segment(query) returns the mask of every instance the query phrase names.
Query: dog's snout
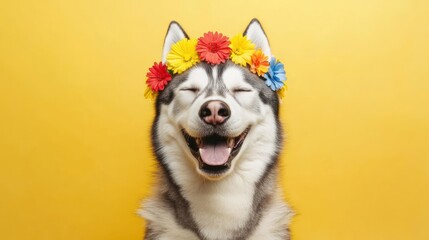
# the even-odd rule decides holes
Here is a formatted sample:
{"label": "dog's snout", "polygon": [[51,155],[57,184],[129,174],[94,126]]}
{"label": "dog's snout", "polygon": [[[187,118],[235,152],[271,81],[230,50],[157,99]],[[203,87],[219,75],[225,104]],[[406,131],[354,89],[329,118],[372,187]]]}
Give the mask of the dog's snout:
{"label": "dog's snout", "polygon": [[203,104],[200,110],[199,115],[200,117],[205,123],[213,125],[219,125],[225,122],[229,117],[231,113],[229,107],[225,102],[216,100],[212,100],[214,101],[209,101]]}

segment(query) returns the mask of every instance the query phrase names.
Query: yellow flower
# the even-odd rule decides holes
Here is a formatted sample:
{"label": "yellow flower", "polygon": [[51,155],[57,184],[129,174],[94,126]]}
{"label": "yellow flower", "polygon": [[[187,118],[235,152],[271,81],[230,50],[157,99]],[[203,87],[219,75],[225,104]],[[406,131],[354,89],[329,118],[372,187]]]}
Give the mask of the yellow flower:
{"label": "yellow flower", "polygon": [[231,57],[230,57],[233,62],[242,66],[246,66],[247,62],[249,65],[251,61],[251,57],[255,50],[255,45],[246,37],[248,36],[243,36],[242,34],[238,34],[231,39],[231,43],[229,46],[231,49]]}
{"label": "yellow flower", "polygon": [[194,65],[200,61],[196,50],[197,40],[195,39],[189,39],[185,38],[172,45],[171,49],[167,56],[167,63],[168,69],[173,71],[174,74],[180,74]]}
{"label": "yellow flower", "polygon": [[146,87],[144,94],[144,96],[145,98],[153,101],[155,100],[157,96],[157,92],[153,91],[150,87]]}
{"label": "yellow flower", "polygon": [[280,99],[283,99],[285,97],[286,93],[286,92],[288,89],[287,85],[285,85],[282,87],[278,90],[277,89],[277,93]]}

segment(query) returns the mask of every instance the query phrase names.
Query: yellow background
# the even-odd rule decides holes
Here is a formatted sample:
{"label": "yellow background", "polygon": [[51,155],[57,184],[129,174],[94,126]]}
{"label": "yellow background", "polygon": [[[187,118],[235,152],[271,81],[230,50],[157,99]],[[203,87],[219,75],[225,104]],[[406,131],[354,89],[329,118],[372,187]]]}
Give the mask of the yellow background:
{"label": "yellow background", "polygon": [[150,176],[154,168],[149,146],[149,128],[153,114],[153,106],[143,98],[144,81],[147,68],[160,59],[162,43],[169,21],[178,20],[190,35],[196,37],[209,30],[218,30],[229,36],[243,31],[252,17],[259,17],[268,35],[274,54],[285,62],[290,87],[280,111],[288,138],[282,158],[282,182],[287,198],[298,214],[292,225],[293,240],[373,240],[422,240],[429,239],[429,34],[429,1],[354,0],[298,1],[213,1],[71,0],[67,1],[43,0],[36,1],[2,0],[0,7],[0,239],[44,239],[79,240],[142,239],[143,222],[135,213],[142,198],[149,194]]}

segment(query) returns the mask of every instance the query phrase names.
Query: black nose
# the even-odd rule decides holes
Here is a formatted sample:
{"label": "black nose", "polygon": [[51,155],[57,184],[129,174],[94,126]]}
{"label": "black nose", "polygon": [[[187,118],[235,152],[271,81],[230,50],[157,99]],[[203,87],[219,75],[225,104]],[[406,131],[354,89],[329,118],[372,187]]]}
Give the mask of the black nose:
{"label": "black nose", "polygon": [[203,104],[201,108],[200,107],[199,115],[200,117],[205,123],[213,125],[219,125],[225,122],[226,122],[230,115],[230,110],[228,106],[225,102],[216,100],[212,100],[214,101],[209,101]]}

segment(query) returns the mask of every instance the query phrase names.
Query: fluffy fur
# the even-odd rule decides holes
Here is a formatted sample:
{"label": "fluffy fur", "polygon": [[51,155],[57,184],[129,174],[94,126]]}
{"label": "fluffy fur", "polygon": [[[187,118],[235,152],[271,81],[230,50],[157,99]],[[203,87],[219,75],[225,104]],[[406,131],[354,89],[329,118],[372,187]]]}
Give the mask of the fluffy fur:
{"label": "fluffy fur", "polygon": [[[146,240],[224,240],[289,239],[288,225],[292,212],[283,201],[277,182],[278,155],[282,144],[282,135],[278,117],[279,105],[277,94],[270,90],[261,79],[247,69],[229,62],[214,66],[204,63],[200,63],[182,74],[175,76],[169,85],[159,95],[156,102],[156,115],[152,130],[152,139],[153,149],[159,165],[158,179],[154,195],[144,202],[140,214],[147,220]],[[233,150],[228,162],[220,168],[205,165],[197,151],[193,152],[192,145],[208,136],[222,136],[215,139],[235,139],[235,144],[244,137],[242,144]],[[209,125],[201,119],[201,109],[204,104],[211,101],[220,101],[227,104],[230,114],[223,124]],[[246,29],[245,33],[266,55],[271,56],[268,41],[258,20],[254,19]],[[178,23],[172,21],[166,36],[163,52],[164,61],[172,44],[187,36]]]}

